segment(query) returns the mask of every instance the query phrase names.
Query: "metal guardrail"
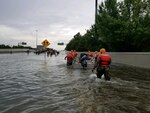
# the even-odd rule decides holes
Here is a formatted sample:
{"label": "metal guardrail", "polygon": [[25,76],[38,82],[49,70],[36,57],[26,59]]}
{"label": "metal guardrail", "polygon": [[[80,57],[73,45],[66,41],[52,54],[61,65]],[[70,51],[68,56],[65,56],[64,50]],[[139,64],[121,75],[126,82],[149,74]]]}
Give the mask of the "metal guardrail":
{"label": "metal guardrail", "polygon": [[[143,68],[147,68],[150,69],[150,52],[106,52],[111,56],[112,60],[112,63],[116,63],[129,65]],[[78,56],[80,53],[82,52],[78,52]],[[86,53],[88,52],[83,52]],[[67,51],[66,52],[67,54]]]}
{"label": "metal guardrail", "polygon": [[149,68],[150,70],[150,52],[109,52],[108,54],[111,56],[113,64],[114,63],[118,63],[130,65],[138,67],[147,68]]}

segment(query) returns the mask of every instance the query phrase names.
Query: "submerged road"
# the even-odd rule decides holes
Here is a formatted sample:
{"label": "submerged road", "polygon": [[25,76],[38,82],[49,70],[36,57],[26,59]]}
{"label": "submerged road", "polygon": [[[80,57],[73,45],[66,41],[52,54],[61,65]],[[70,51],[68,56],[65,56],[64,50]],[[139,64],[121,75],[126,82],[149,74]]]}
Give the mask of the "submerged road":
{"label": "submerged road", "polygon": [[93,79],[94,72],[92,74],[90,67],[86,70],[79,68],[79,66],[72,68],[67,68],[65,59],[64,61],[65,54],[64,52],[61,52],[59,56],[48,57],[45,61],[43,54],[39,55],[22,53],[16,54],[0,54],[0,113],[150,113],[150,69],[139,68],[118,64],[112,64],[110,69],[111,77],[111,81],[107,82],[103,79]]}

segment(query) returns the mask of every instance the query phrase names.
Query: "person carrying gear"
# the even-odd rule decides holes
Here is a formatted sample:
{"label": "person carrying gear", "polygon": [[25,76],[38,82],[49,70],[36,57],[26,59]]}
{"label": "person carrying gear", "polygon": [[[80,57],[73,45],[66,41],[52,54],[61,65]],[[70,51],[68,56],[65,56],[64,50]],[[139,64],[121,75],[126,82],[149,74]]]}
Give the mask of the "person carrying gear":
{"label": "person carrying gear", "polygon": [[86,66],[87,68],[87,61],[85,60],[90,60],[90,58],[88,58],[88,54],[84,53],[81,53],[80,56],[80,60],[79,60],[81,64],[81,65],[83,68],[84,70],[85,68]]}
{"label": "person carrying gear", "polygon": [[108,71],[109,73],[109,66],[111,63],[111,58],[106,52],[105,48],[104,48],[100,49],[100,51],[101,55],[97,58],[97,61],[94,66],[92,70],[92,73],[95,69],[96,68],[97,68],[96,71],[98,72],[96,73],[98,78],[102,78],[101,77],[104,73],[105,79],[106,80],[108,80],[109,82],[110,78]]}
{"label": "person carrying gear", "polygon": [[65,61],[67,58],[67,66],[73,65],[72,64],[73,60],[73,56],[71,52],[69,52],[65,58]]}
{"label": "person carrying gear", "polygon": [[84,55],[87,56],[89,55],[85,53],[81,53],[79,59],[80,64],[81,63],[81,59]]}

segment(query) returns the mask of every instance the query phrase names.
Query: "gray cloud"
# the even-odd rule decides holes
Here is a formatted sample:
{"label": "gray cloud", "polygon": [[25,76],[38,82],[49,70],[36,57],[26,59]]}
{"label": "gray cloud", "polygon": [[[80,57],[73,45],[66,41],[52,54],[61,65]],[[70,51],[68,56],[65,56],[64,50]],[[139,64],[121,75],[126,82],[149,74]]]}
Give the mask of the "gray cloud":
{"label": "gray cloud", "polygon": [[[39,29],[38,30],[38,37],[40,42],[44,37],[46,37],[53,42],[57,42],[61,40],[68,40],[68,41],[78,32],[85,32],[85,29],[88,29],[94,22],[94,13],[95,0],[0,0],[0,42],[3,43],[7,42],[11,43],[12,39],[15,43],[15,39],[17,43],[17,41],[25,40],[30,42],[30,46],[35,46],[34,42],[35,40],[35,30]],[[5,40],[6,38],[7,36],[7,40]]]}

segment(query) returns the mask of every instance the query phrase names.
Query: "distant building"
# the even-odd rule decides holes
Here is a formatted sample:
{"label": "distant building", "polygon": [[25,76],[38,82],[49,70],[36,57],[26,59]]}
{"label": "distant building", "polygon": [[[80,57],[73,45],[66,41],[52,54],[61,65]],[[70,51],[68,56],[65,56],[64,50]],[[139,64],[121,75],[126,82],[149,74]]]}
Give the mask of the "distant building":
{"label": "distant building", "polygon": [[37,45],[37,49],[41,50],[44,49],[43,45]]}

